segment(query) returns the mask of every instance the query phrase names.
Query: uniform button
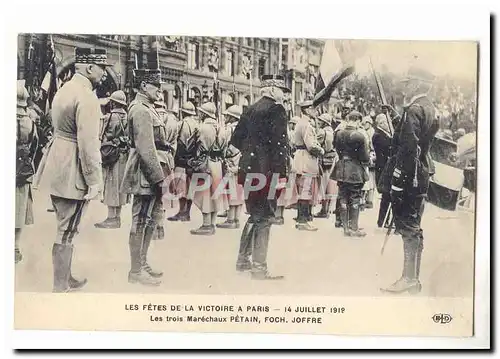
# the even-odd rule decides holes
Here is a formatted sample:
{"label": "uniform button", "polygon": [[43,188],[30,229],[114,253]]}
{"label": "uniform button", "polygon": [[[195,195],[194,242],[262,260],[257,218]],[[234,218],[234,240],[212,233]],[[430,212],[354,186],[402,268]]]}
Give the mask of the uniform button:
{"label": "uniform button", "polygon": [[249,167],[248,165],[247,169],[251,169],[250,165]]}
{"label": "uniform button", "polygon": [[253,151],[250,155],[253,156],[254,156],[254,155]]}

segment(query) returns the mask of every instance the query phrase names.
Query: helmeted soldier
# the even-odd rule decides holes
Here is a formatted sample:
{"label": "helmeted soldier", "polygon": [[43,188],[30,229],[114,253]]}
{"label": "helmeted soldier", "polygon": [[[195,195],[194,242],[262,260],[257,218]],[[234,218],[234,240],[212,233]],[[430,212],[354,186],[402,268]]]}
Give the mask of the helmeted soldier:
{"label": "helmeted soldier", "polygon": [[192,174],[192,169],[188,166],[188,161],[196,156],[195,149],[195,135],[200,124],[194,105],[188,101],[182,107],[181,111],[183,118],[178,124],[178,141],[177,150],[175,154],[175,177],[172,182],[174,192],[179,198],[179,210],[177,214],[167,219],[170,221],[190,221],[190,212],[192,203],[192,199],[188,197],[190,183]]}
{"label": "helmeted soldier", "polygon": [[424,202],[428,190],[430,177],[434,174],[434,165],[429,153],[429,149],[433,139],[439,128],[439,121],[435,114],[435,107],[427,96],[435,77],[425,70],[411,66],[408,72],[408,76],[404,80],[407,85],[406,98],[412,99],[405,105],[401,119],[395,130],[392,143],[392,154],[383,172],[379,187],[380,192],[390,193],[393,213],[395,220],[396,230],[402,235],[404,252],[404,262],[401,278],[384,290],[388,292],[399,293],[407,292],[412,293],[420,292],[421,284],[419,280],[421,257],[423,249],[423,231],[421,227],[421,221],[424,209]]}
{"label": "helmeted soldier", "polygon": [[[382,113],[377,116],[375,124],[375,129],[372,141],[375,153],[375,183],[378,184],[383,170],[388,160],[391,153],[391,146],[392,136],[394,132],[391,121],[390,122],[386,114]],[[390,220],[388,213],[390,202],[390,194],[386,192],[381,194],[382,195],[377,222],[377,226],[380,228],[384,226],[389,226]]]}
{"label": "helmeted soldier", "polygon": [[110,100],[111,112],[105,115],[101,129],[101,152],[103,164],[103,179],[104,183],[103,202],[108,208],[108,217],[102,222],[96,223],[94,227],[101,228],[121,228],[121,210],[123,205],[129,203],[130,196],[124,193],[120,192],[120,188],[124,173],[130,147],[129,139],[126,96],[123,91],[119,90],[112,93],[109,99]]}
{"label": "helmeted soldier", "polygon": [[147,256],[151,240],[157,236],[157,226],[163,219],[162,197],[164,192],[166,175],[169,168],[173,168],[172,150],[167,141],[165,126],[153,104],[159,99],[161,86],[161,70],[143,69],[135,69],[134,74],[134,86],[138,91],[135,98],[129,106],[129,129],[131,144],[131,148],[121,188],[123,192],[133,194],[132,221],[129,238],[129,246],[131,262],[131,268],[128,275],[128,282],[155,286],[161,284],[159,279],[164,273],[152,269],[148,263]]}
{"label": "helmeted soldier", "polygon": [[368,179],[368,175],[365,167],[369,161],[368,148],[364,134],[358,130],[362,117],[358,111],[353,111],[348,115],[345,129],[337,131],[334,138],[334,146],[337,152],[339,159],[335,166],[330,177],[337,182],[339,191],[340,213],[345,236],[354,237],[362,237],[367,234],[360,230],[358,224],[363,185]]}
{"label": "helmeted soldier", "polygon": [[369,209],[373,208],[373,202],[375,186],[375,154],[372,141],[373,136],[374,132],[372,114],[374,115],[374,111],[371,111],[369,116],[365,116],[362,120],[362,126],[361,130],[365,135],[368,148],[368,152],[370,156],[370,160],[367,167],[369,178],[367,182],[366,181],[363,190],[364,194],[363,199],[363,208],[367,208]]}
{"label": "helmeted soldier", "polygon": [[296,181],[298,196],[296,228],[300,230],[314,231],[318,230],[309,223],[312,219],[311,210],[317,194],[317,187],[318,177],[320,173],[319,158],[324,152],[317,140],[316,131],[312,124],[312,119],[316,115],[314,107],[312,105],[312,101],[305,101],[299,105],[302,111],[302,116],[295,129],[294,136],[294,142],[296,150],[294,157],[294,162],[293,166],[296,172]]}
{"label": "helmeted soldier", "polygon": [[328,113],[323,113],[318,118],[319,127],[317,135],[318,141],[324,151],[323,155],[320,159],[321,172],[320,183],[320,194],[322,209],[314,216],[317,218],[329,218],[331,198],[335,191],[334,185],[335,185],[334,181],[330,179],[331,172],[333,171],[333,166],[337,155],[333,146],[334,131],[331,126],[332,118]]}
{"label": "helmeted soldier", "polygon": [[15,264],[22,260],[22,256],[19,245],[22,230],[25,225],[30,225],[34,223],[32,190],[31,186],[35,172],[34,161],[34,157],[37,150],[37,145],[38,139],[36,126],[34,120],[30,118],[26,110],[29,94],[25,87],[25,80],[19,80],[17,84],[17,98],[16,119],[17,123],[16,150],[16,164],[15,219]]}
{"label": "helmeted soldier", "polygon": [[[172,194],[171,192],[173,185],[170,177],[173,173],[174,169],[174,156],[177,148],[178,132],[179,128],[178,123],[174,115],[166,109],[166,105],[162,94],[160,94],[159,98],[155,103],[155,108],[165,126],[164,127],[164,145],[168,150],[159,153],[165,156],[164,161],[167,165],[163,167],[165,177],[170,179],[163,184],[165,185],[164,191]],[[162,216],[161,220],[158,224],[157,229],[158,239],[163,239],[165,235],[164,226],[164,216]],[[163,199],[162,202],[163,213],[165,213],[164,205],[165,199]]]}
{"label": "helmeted soldier", "polygon": [[55,95],[52,105],[52,120],[54,128],[54,139],[48,153],[44,173],[50,173],[50,192],[57,220],[57,235],[52,251],[54,274],[54,292],[63,292],[80,288],[85,284],[86,280],[78,281],[72,277],[71,268],[74,247],[72,242],[78,232],[79,225],[90,201],[97,198],[102,188],[102,175],[99,130],[101,113],[99,101],[93,91],[101,81],[106,72],[106,67],[111,66],[107,61],[106,49],[78,48],[75,51],[75,74]]}
{"label": "helmeted soldier", "polygon": [[294,138],[295,132],[295,128],[300,118],[299,116],[293,116],[288,123],[288,157],[289,169],[287,185],[285,189],[280,194],[277,200],[277,207],[275,213],[275,217],[271,219],[272,223],[278,225],[284,225],[284,212],[285,208],[292,209],[296,209],[297,199],[297,189],[295,181],[295,170],[293,164],[293,157],[295,153]]}
{"label": "helmeted soldier", "polygon": [[233,105],[228,108],[224,114],[226,122],[226,126],[225,133],[228,146],[225,152],[225,156],[224,160],[225,176],[228,180],[228,190],[229,188],[228,201],[229,206],[226,221],[217,225],[218,228],[238,229],[240,225],[239,220],[244,200],[243,186],[237,183],[237,178],[239,163],[241,156],[240,151],[235,147],[229,143],[230,140],[243,111],[242,110],[241,106]]}
{"label": "helmeted soldier", "polygon": [[208,189],[193,191],[193,203],[201,210],[203,217],[203,223],[201,227],[189,231],[194,235],[211,235],[215,234],[217,212],[223,210],[227,209],[227,202],[221,191],[216,192],[223,178],[222,163],[227,145],[227,136],[224,132],[224,128],[216,121],[216,105],[212,102],[207,102],[199,107],[200,117],[201,122],[195,140],[195,146],[196,154],[192,161],[187,163],[193,168],[193,173],[198,175],[203,175],[199,182],[201,187],[208,182]]}
{"label": "helmeted soldier", "polygon": [[270,220],[274,215],[276,208],[276,196],[270,193],[273,184],[272,179],[278,177],[280,182],[286,181],[288,148],[286,111],[283,105],[284,91],[290,92],[282,76],[274,75],[263,75],[261,82],[261,98],[244,112],[234,131],[231,144],[241,151],[242,155],[239,165],[238,182],[243,185],[248,192],[245,199],[247,210],[250,216],[242,232],[236,268],[239,271],[252,270],[252,279],[282,279],[284,276],[273,276],[267,272],[267,255],[271,223]]}

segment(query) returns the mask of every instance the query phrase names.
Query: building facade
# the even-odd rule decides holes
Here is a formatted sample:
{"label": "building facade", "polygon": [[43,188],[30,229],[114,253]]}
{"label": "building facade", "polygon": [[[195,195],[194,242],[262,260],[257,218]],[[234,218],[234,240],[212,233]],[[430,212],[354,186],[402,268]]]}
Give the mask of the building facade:
{"label": "building facade", "polygon": [[18,38],[18,79],[25,79],[36,95],[40,88],[47,88],[45,75],[50,62],[50,50],[54,48],[57,79],[59,86],[70,78],[74,72],[74,48],[79,47],[93,46],[107,49],[109,62],[115,64],[108,69],[106,79],[97,90],[98,97],[106,97],[119,88],[124,90],[130,100],[133,94],[133,69],[137,67],[158,68],[162,70],[164,97],[169,108],[180,108],[183,102],[189,100],[198,105],[213,98],[213,87],[216,77],[219,82],[222,110],[233,104],[237,104],[246,107],[259,96],[260,78],[263,74],[277,73],[279,69],[279,39],[266,38],[212,37],[197,37],[122,35],[20,34]]}

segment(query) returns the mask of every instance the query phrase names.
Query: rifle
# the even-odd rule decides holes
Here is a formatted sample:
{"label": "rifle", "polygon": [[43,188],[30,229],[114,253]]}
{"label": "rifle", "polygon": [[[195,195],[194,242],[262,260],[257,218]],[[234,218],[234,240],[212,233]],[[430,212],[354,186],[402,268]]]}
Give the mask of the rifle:
{"label": "rifle", "polygon": [[[386,245],[390,236],[394,225],[395,218],[396,217],[392,216],[391,221],[387,230],[383,244],[381,250],[381,255],[383,255],[385,250]],[[386,214],[386,218],[384,219],[384,223],[386,223],[387,218],[392,208],[392,206],[391,203]]]}

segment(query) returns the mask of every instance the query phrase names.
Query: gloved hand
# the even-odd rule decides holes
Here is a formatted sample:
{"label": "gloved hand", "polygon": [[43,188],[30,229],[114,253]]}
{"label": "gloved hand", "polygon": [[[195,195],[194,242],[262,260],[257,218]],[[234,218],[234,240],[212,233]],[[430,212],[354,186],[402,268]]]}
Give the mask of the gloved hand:
{"label": "gloved hand", "polygon": [[92,185],[88,187],[88,191],[86,195],[84,196],[84,200],[92,200],[96,198],[99,194],[101,191],[101,185],[99,184],[95,184],[97,185]]}

